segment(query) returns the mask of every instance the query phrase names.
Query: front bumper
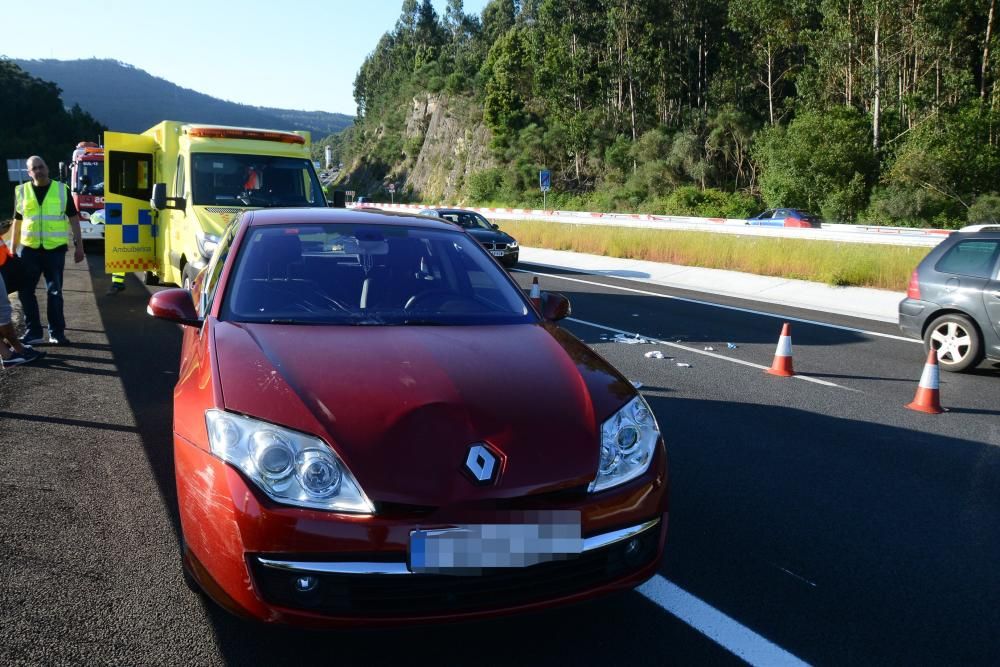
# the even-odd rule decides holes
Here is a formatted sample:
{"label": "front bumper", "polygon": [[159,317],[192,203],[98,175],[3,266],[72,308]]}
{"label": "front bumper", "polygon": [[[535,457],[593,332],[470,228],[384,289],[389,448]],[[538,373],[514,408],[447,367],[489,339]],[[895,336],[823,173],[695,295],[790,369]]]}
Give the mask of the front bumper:
{"label": "front bumper", "polygon": [[[561,493],[536,500],[517,498],[515,507],[475,511],[480,523],[503,523],[529,509],[580,511],[585,548],[582,555],[521,568],[483,569],[479,574],[463,575],[412,573],[407,565],[410,531],[471,522],[462,509],[387,508],[375,516],[360,517],[278,506],[261,496],[240,473],[194,445],[174,437],[179,502],[188,568],[209,595],[231,612],[257,620],[314,627],[393,624],[482,617],[548,607],[638,585],[656,572],[665,541],[668,515],[665,456],[661,447],[647,475],[612,491],[592,497]],[[304,588],[298,580],[309,577]]]}
{"label": "front bumper", "polygon": [[104,225],[102,224],[90,222],[89,217],[84,218],[84,213],[81,213],[80,227],[81,231],[81,238],[84,240],[100,240],[104,239]]}

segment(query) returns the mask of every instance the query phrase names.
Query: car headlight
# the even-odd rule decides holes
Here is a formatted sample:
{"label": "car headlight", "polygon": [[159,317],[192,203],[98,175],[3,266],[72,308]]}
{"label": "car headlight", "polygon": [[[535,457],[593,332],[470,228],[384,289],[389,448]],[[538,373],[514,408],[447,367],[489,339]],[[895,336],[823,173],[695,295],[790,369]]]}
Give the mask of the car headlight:
{"label": "car headlight", "polygon": [[374,514],[374,507],[350,472],[332,449],[320,439],[266,422],[215,409],[206,410],[206,420],[212,453],[240,470],[271,499],[282,504],[340,512]]}
{"label": "car headlight", "polygon": [[622,484],[645,473],[651,463],[660,434],[658,426],[650,408],[641,396],[637,396],[602,424],[599,466],[597,476],[587,489],[591,492],[596,492]]}
{"label": "car headlight", "polygon": [[509,243],[508,246],[509,249],[517,249],[518,245],[517,241],[512,239]]}
{"label": "car headlight", "polygon": [[199,252],[206,260],[211,258],[211,257],[218,245],[220,238],[216,235],[205,233],[201,231],[196,231],[196,240]]}

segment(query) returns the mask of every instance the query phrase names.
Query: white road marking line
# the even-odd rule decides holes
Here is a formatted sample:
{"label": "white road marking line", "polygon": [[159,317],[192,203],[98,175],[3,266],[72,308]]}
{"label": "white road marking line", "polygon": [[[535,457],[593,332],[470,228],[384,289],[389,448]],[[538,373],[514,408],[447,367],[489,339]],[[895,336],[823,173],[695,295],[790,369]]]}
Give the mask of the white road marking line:
{"label": "white road marking line", "polygon": [[568,277],[559,274],[545,273],[520,269],[512,269],[511,271],[542,275],[558,279],[647,295],[689,303],[708,306],[750,314],[765,316],[792,322],[797,322],[895,340],[912,343],[923,344],[920,340],[902,336],[872,331],[818,321],[716,303],[639,289],[626,287],[594,281]]}
{"label": "white road marking line", "polygon": [[804,666],[808,664],[706,603],[658,574],[636,589],[642,595],[702,634],[751,665],[770,666],[781,665]]}
{"label": "white road marking line", "polygon": [[[650,341],[654,344],[667,346],[693,353],[751,367],[767,371],[770,367],[761,365],[744,360],[726,356],[647,336],[633,332],[627,331],[604,325],[574,318],[567,318],[565,320],[608,331],[633,336],[640,336]],[[797,374],[792,378],[827,386],[862,393],[858,390],[805,375]]]}

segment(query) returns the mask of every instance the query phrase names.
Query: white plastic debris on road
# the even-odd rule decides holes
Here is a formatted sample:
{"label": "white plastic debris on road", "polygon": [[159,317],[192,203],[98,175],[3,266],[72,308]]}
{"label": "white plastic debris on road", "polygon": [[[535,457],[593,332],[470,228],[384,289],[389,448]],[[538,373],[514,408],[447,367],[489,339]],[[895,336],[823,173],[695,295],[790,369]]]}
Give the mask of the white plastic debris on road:
{"label": "white plastic debris on road", "polygon": [[633,335],[623,334],[616,334],[613,340],[614,342],[628,344],[647,344],[651,342],[637,334]]}
{"label": "white plastic debris on road", "polygon": [[643,385],[641,382],[637,381],[631,381],[632,386],[637,389],[641,388]]}
{"label": "white plastic debris on road", "polygon": [[709,346],[705,346],[704,349],[704,351],[709,351],[713,352],[715,351],[714,347]]}
{"label": "white plastic debris on road", "polygon": [[658,359],[664,359],[664,355],[661,351],[657,350],[653,350],[644,354],[645,358]]}
{"label": "white plastic debris on road", "polygon": [[677,362],[676,366],[683,368],[690,368],[691,364],[683,362]]}
{"label": "white plastic debris on road", "polygon": [[731,350],[737,349],[738,347],[737,345],[731,342],[727,343],[727,348]]}

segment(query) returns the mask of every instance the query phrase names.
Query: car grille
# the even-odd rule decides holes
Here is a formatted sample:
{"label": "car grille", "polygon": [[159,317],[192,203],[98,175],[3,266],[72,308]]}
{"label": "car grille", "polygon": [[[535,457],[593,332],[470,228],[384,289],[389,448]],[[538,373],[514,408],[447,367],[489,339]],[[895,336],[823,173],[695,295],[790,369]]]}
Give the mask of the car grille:
{"label": "car grille", "polygon": [[[627,554],[628,539],[571,559],[538,564],[530,567],[486,570],[481,574],[458,576],[423,574],[379,575],[315,574],[319,585],[305,594],[296,590],[295,581],[302,574],[267,567],[259,563],[254,556],[249,559],[253,578],[263,599],[271,604],[339,616],[370,618],[403,616],[416,617],[499,609],[570,596],[624,578],[650,564],[656,556],[660,532],[659,528],[637,535],[639,548]],[[287,553],[277,557],[288,559]]]}
{"label": "car grille", "polygon": [[508,246],[506,243],[500,243],[482,242],[481,245],[487,250],[506,250]]}

